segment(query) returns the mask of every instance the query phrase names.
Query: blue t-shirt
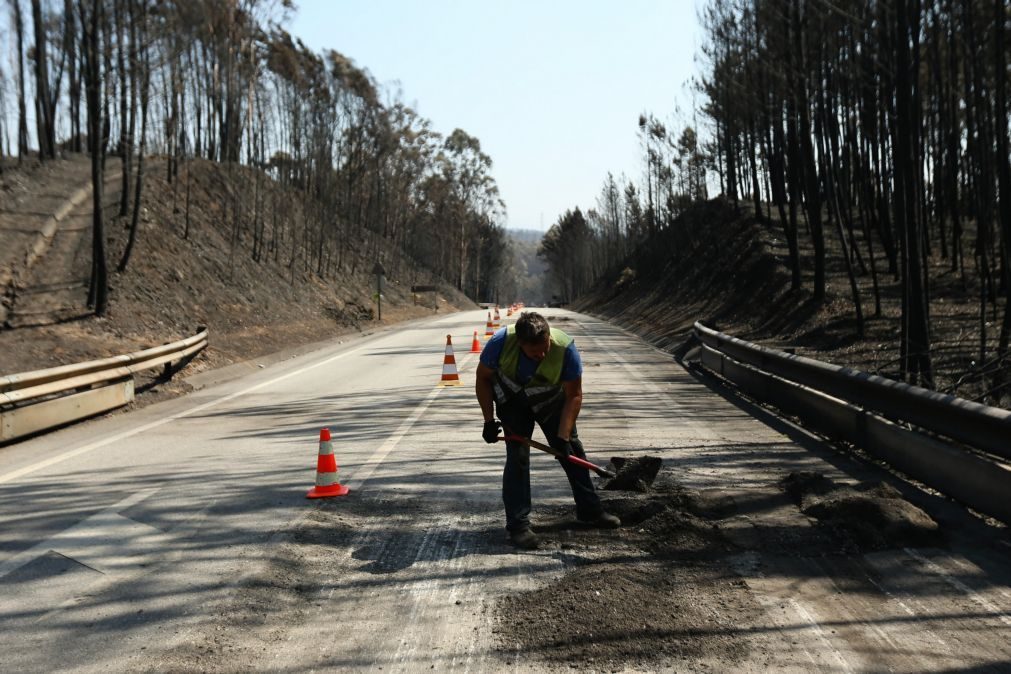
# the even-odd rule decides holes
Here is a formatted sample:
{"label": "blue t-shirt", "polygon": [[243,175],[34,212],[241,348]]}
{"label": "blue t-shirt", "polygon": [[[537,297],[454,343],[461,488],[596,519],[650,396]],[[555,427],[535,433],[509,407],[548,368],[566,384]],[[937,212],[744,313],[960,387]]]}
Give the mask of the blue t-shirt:
{"label": "blue t-shirt", "polygon": [[[494,333],[485,345],[480,356],[480,362],[491,369],[498,369],[500,357],[506,341],[507,328],[503,327]],[[573,340],[566,349],[560,379],[564,381],[572,381],[580,378],[582,374],[582,365],[580,356]],[[540,363],[527,357],[521,348],[517,373],[518,384],[524,385],[531,379]]]}

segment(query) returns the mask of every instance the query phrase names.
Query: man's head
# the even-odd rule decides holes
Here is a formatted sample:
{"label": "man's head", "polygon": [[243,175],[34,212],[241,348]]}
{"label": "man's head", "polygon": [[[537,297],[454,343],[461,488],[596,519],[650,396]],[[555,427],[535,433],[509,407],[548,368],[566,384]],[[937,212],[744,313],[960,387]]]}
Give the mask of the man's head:
{"label": "man's head", "polygon": [[545,358],[550,348],[550,327],[546,319],[537,312],[523,312],[515,324],[516,333],[520,348],[528,358],[540,362]]}

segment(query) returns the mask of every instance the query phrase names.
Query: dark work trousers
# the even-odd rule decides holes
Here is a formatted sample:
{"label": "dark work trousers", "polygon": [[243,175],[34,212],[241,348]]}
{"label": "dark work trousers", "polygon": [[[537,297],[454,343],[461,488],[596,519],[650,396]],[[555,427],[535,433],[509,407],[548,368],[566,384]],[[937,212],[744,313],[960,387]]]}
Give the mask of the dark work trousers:
{"label": "dark work trousers", "polygon": [[[506,514],[506,528],[510,531],[517,531],[529,528],[529,517],[531,509],[530,468],[530,447],[518,442],[506,441],[506,462],[503,474],[503,498]],[[567,461],[559,460],[566,473],[576,505],[576,515],[578,519],[587,521],[595,519],[603,512],[599,497],[596,493],[587,468],[581,467]],[[527,438],[531,438],[536,418],[525,402],[513,401],[506,405],[497,405],[497,414],[508,434],[516,434]],[[561,409],[560,405],[557,410],[542,421],[537,422],[550,444],[556,442]],[[585,459],[585,453],[574,424],[570,439],[574,455]]]}

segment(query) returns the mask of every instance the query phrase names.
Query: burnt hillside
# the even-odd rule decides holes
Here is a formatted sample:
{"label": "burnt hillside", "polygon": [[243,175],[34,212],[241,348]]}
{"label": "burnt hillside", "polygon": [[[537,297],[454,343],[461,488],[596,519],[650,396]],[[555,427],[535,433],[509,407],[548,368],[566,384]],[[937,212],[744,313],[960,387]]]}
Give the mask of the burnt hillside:
{"label": "burnt hillside", "polygon": [[[0,332],[0,372],[11,373],[122,353],[190,335],[199,324],[209,326],[211,347],[193,366],[206,368],[256,357],[276,350],[376,327],[375,277],[370,272],[378,259],[388,272],[382,298],[382,324],[432,314],[433,306],[414,305],[411,284],[438,284],[442,290],[437,301],[439,311],[472,306],[472,302],[414,260],[405,257],[387,241],[365,229],[323,258],[323,266],[310,262],[304,210],[308,205],[300,192],[284,187],[256,169],[202,160],[187,161],[170,183],[163,159],[149,161],[136,244],[126,271],[110,276],[110,311],[105,318],[92,317],[86,306],[91,259],[90,199],[74,207],[63,221],[51,245],[28,270],[22,260],[10,262],[15,280],[5,301],[10,307],[8,327]],[[71,159],[7,170],[0,178],[0,189],[11,198],[4,218],[12,223],[44,201],[38,193],[68,195],[88,184],[87,162]],[[105,201],[110,269],[114,269],[126,246],[130,217],[118,217],[117,159],[109,157]]]}
{"label": "burnt hillside", "polygon": [[722,325],[732,325],[751,335],[763,334],[760,327],[772,318],[771,308],[789,286],[789,275],[773,249],[774,239],[752,218],[739,214],[723,200],[711,200],[692,207],[682,215],[676,226],[664,230],[641,245],[620,265],[601,278],[590,292],[578,299],[573,308],[601,315],[625,325],[646,338],[663,346],[675,346],[683,340],[697,319]]}
{"label": "burnt hillside", "polygon": [[[619,266],[609,272],[572,307],[611,319],[665,348],[672,349],[683,341],[697,319],[748,340],[796,348],[796,352],[818,359],[899,379],[901,288],[899,277],[879,272],[881,313],[875,316],[869,274],[858,275],[857,283],[864,301],[865,335],[859,338],[848,276],[837,237],[827,238],[826,298],[816,302],[812,293],[814,269],[813,254],[809,241],[802,237],[800,251],[802,289],[791,292],[787,250],[780,223],[774,218],[755,218],[750,209],[737,209],[721,198],[690,206],[671,226],[643,243]],[[927,258],[930,276],[935,279],[930,288],[931,352],[937,378],[936,389],[971,399],[987,398],[988,404],[1011,407],[1011,395],[989,371],[979,367],[978,281],[949,272],[950,263],[936,252]],[[991,350],[997,346],[997,321],[1002,312],[997,305],[987,312],[987,344]]]}

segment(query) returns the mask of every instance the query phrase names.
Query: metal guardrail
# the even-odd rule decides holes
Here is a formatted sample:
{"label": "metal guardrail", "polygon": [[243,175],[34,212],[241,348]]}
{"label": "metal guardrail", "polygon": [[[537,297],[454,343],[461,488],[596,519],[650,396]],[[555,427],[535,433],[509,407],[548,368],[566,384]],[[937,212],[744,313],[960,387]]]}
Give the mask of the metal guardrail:
{"label": "metal guardrail", "polygon": [[904,472],[979,511],[1011,524],[1011,471],[1000,459],[1011,458],[1011,412],[862,372],[787,353],[747,342],[696,323],[693,336],[701,343],[700,363],[755,397],[799,416],[806,424],[826,434],[848,440]]}
{"label": "metal guardrail", "polygon": [[165,365],[165,376],[172,376],[172,362],[187,361],[208,345],[208,330],[202,326],[195,335],[172,343],[119,356],[0,377],[0,441],[6,441],[70,422],[124,405],[133,400],[134,393],[133,375],[137,372]]}

